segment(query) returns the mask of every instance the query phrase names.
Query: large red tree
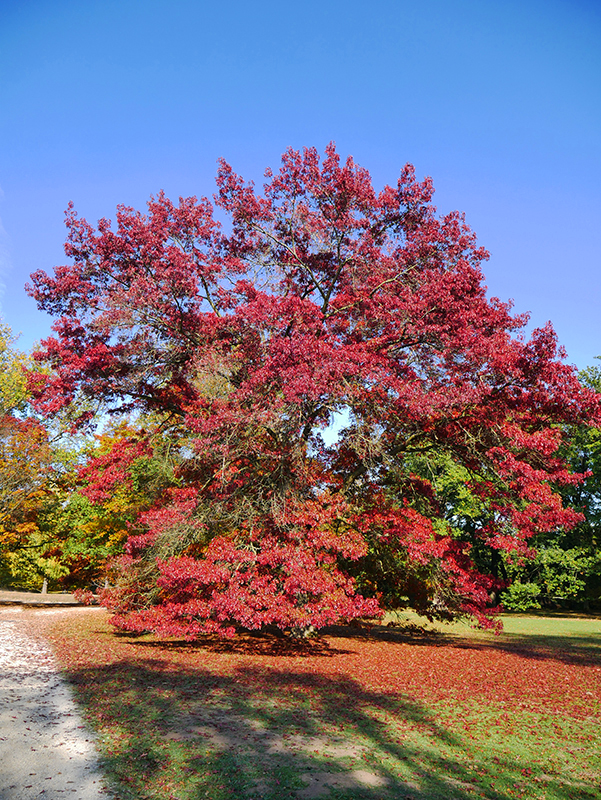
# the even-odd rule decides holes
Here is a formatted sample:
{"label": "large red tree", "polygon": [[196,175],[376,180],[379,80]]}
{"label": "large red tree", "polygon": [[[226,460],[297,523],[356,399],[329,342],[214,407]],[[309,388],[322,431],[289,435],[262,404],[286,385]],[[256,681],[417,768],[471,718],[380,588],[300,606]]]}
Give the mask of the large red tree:
{"label": "large red tree", "polygon": [[[34,274],[29,289],[41,308],[55,315],[54,336],[44,341],[37,358],[53,367],[35,386],[39,408],[50,414],[81,399],[100,399],[110,411],[142,415],[147,439],[122,446],[117,467],[98,474],[99,491],[106,493],[142,449],[167,436],[178,456],[178,484],[162,502],[143,516],[121,562],[116,587],[107,597],[119,626],[188,636],[272,625],[293,630],[373,613],[403,593],[414,594],[425,611],[438,615],[471,614],[486,622],[493,577],[476,568],[470,555],[475,536],[481,549],[524,552],[533,533],[575,524],[579,516],[562,506],[556,487],[576,479],[557,456],[562,424],[587,422],[597,414],[596,396],[580,385],[572,368],[564,364],[550,324],[524,339],[525,317],[512,315],[509,304],[487,298],[480,264],[488,257],[459,213],[436,216],[430,179],[418,182],[410,165],[403,169],[397,184],[375,192],[368,172],[348,158],[343,165],[332,144],[321,161],[316,149],[288,150],[276,175],[268,170],[261,194],[221,161],[214,203],[228,224],[217,223],[210,200],[152,198],[146,214],[119,206],[115,226],[103,219],[95,229],[70,209],[67,216],[69,265]],[[442,509],[434,484],[412,470],[413,459],[429,455],[462,467],[483,512],[469,540]],[[347,424],[329,447],[320,434],[336,414]]]}

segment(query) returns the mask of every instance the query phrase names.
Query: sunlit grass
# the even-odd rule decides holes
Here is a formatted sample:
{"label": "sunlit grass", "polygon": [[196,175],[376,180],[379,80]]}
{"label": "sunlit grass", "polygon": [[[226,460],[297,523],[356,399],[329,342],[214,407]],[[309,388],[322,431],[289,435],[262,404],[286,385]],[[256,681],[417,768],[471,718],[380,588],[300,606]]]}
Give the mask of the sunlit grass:
{"label": "sunlit grass", "polygon": [[[503,627],[503,634],[509,634],[557,637],[563,638],[573,636],[592,637],[591,645],[595,646],[601,644],[601,615],[582,615],[570,612],[552,611],[532,613],[505,613],[500,616]],[[460,635],[489,636],[490,634],[474,627],[464,620],[450,623],[429,621],[410,609],[393,612],[387,612],[381,623],[397,622],[402,625],[413,624],[426,630],[455,633]]]}

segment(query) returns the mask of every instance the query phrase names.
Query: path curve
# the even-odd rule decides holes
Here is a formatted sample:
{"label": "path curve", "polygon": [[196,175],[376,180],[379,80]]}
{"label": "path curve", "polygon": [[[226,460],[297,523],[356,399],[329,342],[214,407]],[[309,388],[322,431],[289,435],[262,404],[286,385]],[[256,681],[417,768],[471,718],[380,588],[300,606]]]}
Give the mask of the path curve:
{"label": "path curve", "polygon": [[73,699],[70,688],[60,674],[57,664],[49,647],[39,639],[26,633],[23,617],[18,610],[2,608],[0,612],[0,800],[63,800],[69,797],[79,800],[107,800],[110,795],[104,787],[93,735],[86,727]]}

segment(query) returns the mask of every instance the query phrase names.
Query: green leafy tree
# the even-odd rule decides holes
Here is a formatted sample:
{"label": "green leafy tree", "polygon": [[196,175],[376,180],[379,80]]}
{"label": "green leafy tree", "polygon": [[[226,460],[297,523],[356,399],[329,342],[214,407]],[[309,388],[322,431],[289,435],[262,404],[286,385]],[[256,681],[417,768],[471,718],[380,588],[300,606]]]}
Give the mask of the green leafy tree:
{"label": "green leafy tree", "polygon": [[[506,559],[506,576],[510,584],[503,595],[503,604],[508,610],[523,611],[544,606],[570,605],[587,608],[601,606],[601,428],[585,425],[565,426],[561,454],[575,472],[585,476],[582,481],[567,484],[560,489],[565,505],[573,508],[582,515],[581,521],[572,528],[558,528],[536,535],[531,541],[533,552],[527,559],[522,554]],[[601,369],[595,365],[580,372],[579,377],[583,385],[601,394]]]}
{"label": "green leafy tree", "polygon": [[29,357],[14,348],[17,338],[13,335],[9,326],[0,322],[0,417],[19,411],[23,411],[27,403],[28,397],[27,380],[24,368],[31,366]]}

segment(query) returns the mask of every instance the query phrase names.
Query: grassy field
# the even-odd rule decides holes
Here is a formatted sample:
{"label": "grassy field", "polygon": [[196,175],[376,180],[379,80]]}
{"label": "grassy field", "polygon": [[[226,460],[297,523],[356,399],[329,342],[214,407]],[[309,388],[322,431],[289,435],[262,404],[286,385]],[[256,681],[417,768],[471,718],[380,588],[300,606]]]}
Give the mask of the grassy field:
{"label": "grassy field", "polygon": [[542,800],[581,800],[601,797],[601,619],[566,616],[507,616],[502,636],[473,631],[465,626],[433,626],[407,614],[390,620],[394,627],[340,628],[298,650],[279,639],[245,636],[228,643],[212,639],[198,644],[158,641],[149,636],[134,638],[113,633],[102,610],[84,609],[45,616],[40,611],[44,635],[50,638],[93,727],[98,731],[106,771],[120,800],[156,800],[324,798],[448,800],[524,798]]}

